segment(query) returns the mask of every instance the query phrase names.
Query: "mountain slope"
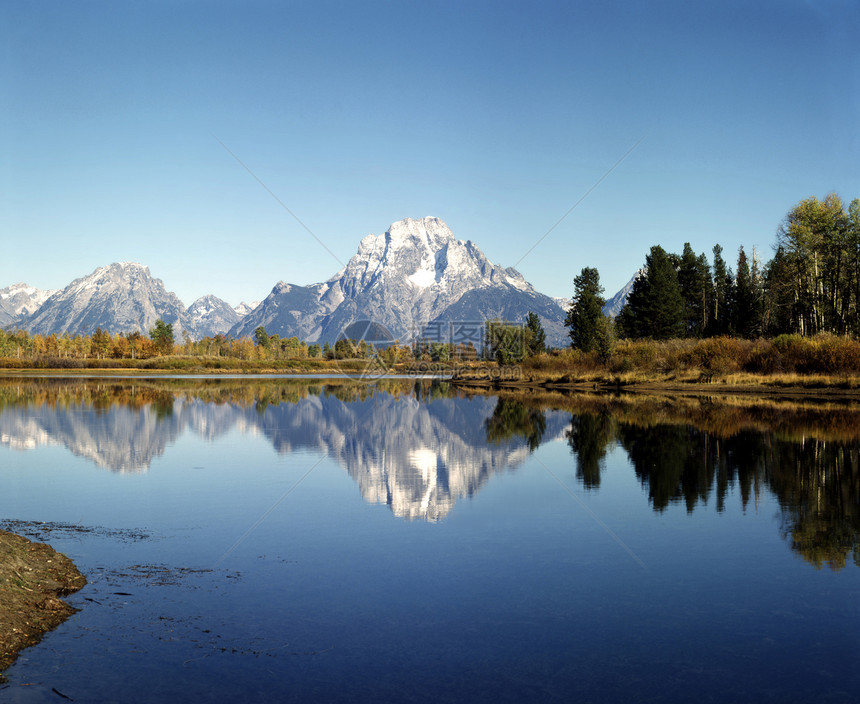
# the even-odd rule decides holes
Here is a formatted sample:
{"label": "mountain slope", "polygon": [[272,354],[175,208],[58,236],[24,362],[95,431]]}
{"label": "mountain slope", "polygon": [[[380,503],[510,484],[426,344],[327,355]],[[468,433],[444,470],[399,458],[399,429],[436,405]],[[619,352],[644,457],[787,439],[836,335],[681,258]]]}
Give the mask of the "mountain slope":
{"label": "mountain slope", "polygon": [[278,334],[282,337],[296,336],[302,340],[311,340],[315,338],[314,332],[318,329],[322,308],[319,301],[321,283],[314,286],[300,286],[279,282],[261,303],[244,317],[228,333],[235,338],[252,337],[257,327],[264,326],[269,334]]}
{"label": "mountain slope", "polygon": [[310,340],[334,342],[353,321],[366,318],[382,324],[401,340],[411,339],[433,321],[481,321],[494,318],[522,322],[530,309],[541,316],[550,344],[560,344],[564,312],[554,300],[536,291],[516,270],[493,265],[473,242],[455,239],[452,232],[441,219],[429,217],[418,220],[406,219],[396,222],[382,235],[370,235],[361,240],[357,252],[343,269],[326,282],[302,287],[279,283],[262,303],[230,332],[236,337],[250,335],[257,326],[264,325],[268,332]]}
{"label": "mountain slope", "polygon": [[174,334],[179,338],[185,315],[185,307],[174,293],[166,291],[162,281],[151,276],[148,267],[133,263],[116,263],[96,269],[92,274],[75,280],[65,288],[48,298],[26,322],[26,327],[30,332],[44,334],[68,332],[72,335],[92,333],[98,326],[113,333],[138,330],[146,334],[158,318],[174,325]]}
{"label": "mountain slope", "polygon": [[242,316],[226,302],[213,295],[206,295],[193,302],[186,311],[184,327],[193,339],[198,339],[206,337],[213,337],[218,334],[225,334],[241,320]]}
{"label": "mountain slope", "polygon": [[17,283],[0,290],[0,329],[12,325],[19,324],[36,311],[57,290],[42,290],[23,283]]}
{"label": "mountain slope", "polygon": [[617,316],[625,304],[629,295],[632,290],[633,285],[637,278],[645,273],[645,269],[639,269],[633,276],[624,287],[614,294],[611,298],[607,300],[602,310],[605,315],[613,318]]}

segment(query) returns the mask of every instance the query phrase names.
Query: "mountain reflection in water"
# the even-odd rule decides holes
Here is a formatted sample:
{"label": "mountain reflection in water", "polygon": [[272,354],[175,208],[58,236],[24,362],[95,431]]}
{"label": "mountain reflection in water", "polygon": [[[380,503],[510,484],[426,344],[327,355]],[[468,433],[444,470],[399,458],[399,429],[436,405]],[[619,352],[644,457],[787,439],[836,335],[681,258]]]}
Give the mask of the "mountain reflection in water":
{"label": "mountain reflection in water", "polygon": [[[58,444],[106,469],[121,472],[142,472],[187,430],[210,440],[234,430],[266,437],[279,454],[305,449],[320,452],[338,461],[355,481],[366,502],[387,504],[398,517],[436,521],[446,516],[459,499],[474,495],[493,474],[519,466],[537,444],[514,433],[488,443],[485,422],[497,405],[495,398],[454,396],[447,387],[428,383],[397,383],[374,387],[344,384],[269,383],[235,384],[214,382],[198,387],[162,382],[142,383],[108,382],[95,385],[53,384],[22,388],[3,387],[3,405],[0,414],[0,444],[21,450],[47,444]],[[550,432],[560,438],[567,422],[566,412],[551,413]]]}
{"label": "mountain reflection in water", "polygon": [[766,490],[777,497],[780,507],[780,530],[792,549],[815,567],[843,568],[851,558],[860,567],[860,409],[854,405],[697,398],[615,397],[587,395],[504,393],[498,396],[458,391],[441,382],[388,380],[371,385],[325,380],[102,380],[98,381],[0,380],[0,444],[21,450],[54,443],[107,469],[122,472],[142,472],[187,430],[210,440],[232,431],[264,436],[280,454],[299,449],[318,451],[338,461],[357,484],[365,501],[388,505],[397,517],[435,521],[444,518],[461,498],[474,496],[494,474],[519,467],[542,443],[561,438],[569,443],[576,480],[587,490],[599,490],[608,452],[624,451],[656,512],[681,503],[690,512],[714,499],[718,511],[723,511],[731,489],[737,489],[744,510]]}

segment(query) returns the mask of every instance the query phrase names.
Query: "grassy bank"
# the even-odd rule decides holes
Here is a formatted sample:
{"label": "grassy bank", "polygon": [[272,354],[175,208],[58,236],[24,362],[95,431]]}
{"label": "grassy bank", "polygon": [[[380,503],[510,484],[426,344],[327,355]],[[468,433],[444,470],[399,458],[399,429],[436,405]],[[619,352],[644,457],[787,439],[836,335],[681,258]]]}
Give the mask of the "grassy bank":
{"label": "grassy bank", "polygon": [[[700,340],[638,341],[623,340],[616,343],[608,356],[572,350],[562,350],[530,357],[521,363],[522,380],[502,383],[525,385],[607,387],[685,386],[704,385],[710,387],[755,387],[807,389],[840,389],[860,393],[860,343],[852,339],[826,335],[809,338],[786,334],[771,340],[745,340],[723,337]],[[457,375],[459,383],[478,383],[477,375],[468,371]]]}
{"label": "grassy bank", "polygon": [[64,602],[59,597],[81,589],[87,582],[68,558],[42,543],[35,543],[15,534],[0,530],[0,672],[12,663],[20,650],[38,642],[44,633],[54,628],[74,613],[74,609]]}
{"label": "grassy bank", "polygon": [[369,359],[334,360],[314,358],[273,360],[209,356],[177,355],[153,357],[144,360],[122,359],[76,359],[45,356],[30,358],[0,358],[0,372],[9,374],[39,372],[81,375],[97,372],[101,374],[312,374],[362,376],[372,378],[381,373],[408,374],[453,374],[459,384],[556,386],[603,388],[686,387],[705,385],[709,388],[834,389],[860,393],[860,341],[826,334],[808,338],[795,335],[784,335],[770,340],[745,340],[727,337],[657,341],[617,341],[607,356],[567,349],[557,350],[527,358],[518,364],[500,367],[493,362],[446,363],[414,360],[393,365],[383,365]]}

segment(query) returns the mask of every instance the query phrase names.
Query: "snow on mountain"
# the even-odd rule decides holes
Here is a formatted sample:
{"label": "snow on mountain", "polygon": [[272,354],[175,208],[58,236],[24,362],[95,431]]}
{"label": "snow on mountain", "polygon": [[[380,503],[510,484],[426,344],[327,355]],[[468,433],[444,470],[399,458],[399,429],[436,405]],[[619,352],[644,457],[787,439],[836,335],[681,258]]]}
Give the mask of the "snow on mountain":
{"label": "snow on mountain", "polygon": [[241,317],[228,303],[213,295],[206,295],[196,300],[188,307],[185,317],[185,327],[192,338],[197,339],[205,337],[213,337],[218,334],[225,334],[240,321]]}
{"label": "snow on mountain", "polygon": [[42,290],[23,283],[17,283],[0,290],[0,327],[12,326],[23,321],[28,316],[35,312],[56,290]]}
{"label": "snow on mountain", "polygon": [[617,316],[625,304],[635,282],[638,277],[645,274],[644,268],[637,271],[627,284],[609,299],[606,302],[602,310],[605,315],[613,318]]}
{"label": "snow on mountain", "polygon": [[[270,333],[304,340],[333,342],[357,321],[370,319],[391,332],[392,337],[405,342],[433,330],[439,341],[459,341],[452,333],[459,322],[477,328],[493,318],[522,324],[530,311],[540,316],[550,346],[565,346],[569,343],[564,321],[570,299],[554,299],[538,292],[517,270],[493,264],[473,242],[456,239],[446,224],[437,217],[396,221],[384,234],[366,236],[346,266],[325,282],[302,286],[279,282],[262,302],[242,303],[235,309],[213,295],[201,297],[188,308],[140,263],[113,263],[78,279],[59,291],[40,291],[21,283],[0,290],[0,326],[16,325],[35,333],[92,333],[98,326],[112,333],[139,330],[146,333],[159,318],[173,325],[176,339],[181,342],[183,330],[194,339],[226,332],[233,337],[251,336],[260,324]],[[607,302],[604,312],[616,316],[632,287],[632,281]]]}
{"label": "snow on mountain", "polygon": [[75,280],[62,290],[53,294],[25,322],[25,328],[34,333],[49,334],[54,333],[91,334],[98,326],[112,333],[136,331],[148,332],[159,318],[173,325],[176,338],[180,340],[185,316],[185,307],[175,294],[166,290],[161,280],[152,277],[147,267],[137,263],[123,262],[101,267],[89,275]]}
{"label": "snow on mountain", "polygon": [[264,325],[268,332],[318,341],[334,341],[354,320],[367,319],[383,324],[398,339],[409,340],[433,322],[481,322],[495,317],[521,323],[529,311],[535,311],[541,318],[551,345],[563,340],[563,312],[554,300],[539,293],[513,268],[506,269],[490,262],[474,243],[457,239],[440,218],[428,217],[417,220],[408,218],[394,223],[383,235],[369,235],[360,241],[358,250],[345,267],[326,282],[305,286],[297,286],[280,282],[263,302],[230,332],[237,337],[250,335],[257,326]]}
{"label": "snow on mountain", "polygon": [[251,312],[260,305],[260,301],[253,301],[249,303],[242,301],[239,305],[235,307],[235,311],[237,315],[241,318],[245,316]]}

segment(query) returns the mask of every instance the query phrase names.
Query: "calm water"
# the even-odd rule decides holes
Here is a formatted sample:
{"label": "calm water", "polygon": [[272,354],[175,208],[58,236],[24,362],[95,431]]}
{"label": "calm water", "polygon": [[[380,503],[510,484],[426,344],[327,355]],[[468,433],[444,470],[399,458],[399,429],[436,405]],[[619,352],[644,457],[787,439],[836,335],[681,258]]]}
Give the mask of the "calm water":
{"label": "calm water", "polygon": [[104,702],[299,701],[854,702],[860,694],[860,445],[857,407],[721,404],[705,401],[458,395],[441,382],[382,382],[377,387],[339,382],[152,380],[0,380],[0,515],[5,527],[46,540],[73,559],[91,583],[67,600],[81,610],[5,671],[0,700],[15,702]]}

